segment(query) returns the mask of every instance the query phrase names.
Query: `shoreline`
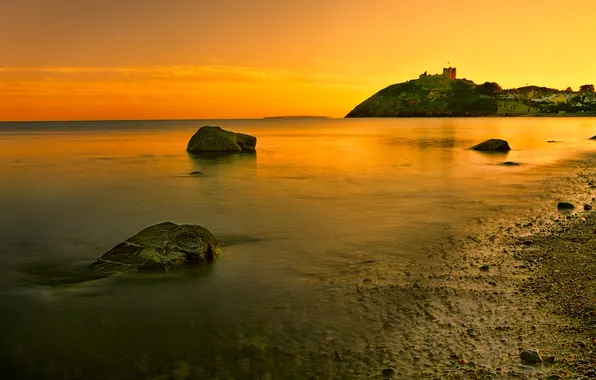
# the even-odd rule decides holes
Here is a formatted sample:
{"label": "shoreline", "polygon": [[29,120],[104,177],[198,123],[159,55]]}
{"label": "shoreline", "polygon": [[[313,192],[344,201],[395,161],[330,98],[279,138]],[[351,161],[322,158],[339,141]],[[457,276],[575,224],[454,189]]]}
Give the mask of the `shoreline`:
{"label": "shoreline", "polygon": [[[383,333],[374,340],[374,346],[355,348],[355,361],[364,357],[375,358],[381,365],[376,376],[369,373],[368,378],[421,379],[585,379],[596,377],[596,359],[592,353],[596,345],[596,256],[579,269],[572,253],[591,254],[590,247],[596,248],[596,211],[584,211],[580,198],[593,204],[590,183],[596,180],[596,173],[592,173],[594,158],[587,156],[582,159],[582,165],[567,176],[551,178],[545,181],[564,183],[569,192],[569,200],[577,205],[572,214],[558,214],[556,201],[546,200],[552,207],[552,214],[530,208],[531,214],[509,220],[509,225],[487,223],[479,233],[454,235],[430,248],[427,262],[408,263],[401,267],[379,268],[376,277],[363,277],[356,294],[369,319],[383,321],[382,326],[370,325],[372,329],[379,328]],[[594,235],[593,245],[578,244],[561,256],[565,260],[551,261],[552,247],[564,247],[570,237],[580,232],[580,236]],[[530,363],[521,359],[521,352],[534,349],[542,354],[542,363]],[[573,287],[577,276],[591,280],[589,285]],[[577,311],[574,305],[583,305]],[[398,271],[406,275],[395,276]]]}

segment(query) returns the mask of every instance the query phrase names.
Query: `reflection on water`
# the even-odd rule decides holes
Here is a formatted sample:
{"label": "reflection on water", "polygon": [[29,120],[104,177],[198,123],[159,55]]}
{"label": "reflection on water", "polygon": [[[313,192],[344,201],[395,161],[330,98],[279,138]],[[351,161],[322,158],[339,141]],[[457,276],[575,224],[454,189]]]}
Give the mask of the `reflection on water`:
{"label": "reflection on water", "polygon": [[[252,120],[218,121],[0,124],[0,238],[1,242],[0,297],[5,313],[0,314],[0,363],[13,378],[36,379],[236,378],[241,379],[292,378],[331,378],[350,369],[373,365],[349,353],[376,342],[378,331],[366,327],[379,322],[370,320],[372,305],[366,312],[353,291],[355,285],[371,278],[409,282],[398,269],[401,262],[419,260],[427,265],[435,243],[481,228],[474,221],[490,219],[505,223],[531,208],[538,211],[543,203],[560,195],[543,187],[546,178],[563,175],[574,169],[566,160],[593,150],[594,119],[385,119],[363,120]],[[83,267],[146,226],[165,221],[203,225],[221,238],[225,253],[215,263],[193,271],[178,271],[157,275],[128,275],[99,279],[85,277]],[[195,156],[185,153],[187,141],[201,125],[214,125],[259,136],[258,154],[207,155]],[[465,149],[489,138],[505,138],[514,149],[506,155],[487,155]],[[412,302],[411,294],[397,301],[405,311]],[[499,165],[505,161],[519,162],[520,166]],[[404,319],[403,332],[414,330]],[[203,176],[188,176],[197,170]]]}
{"label": "reflection on water", "polygon": [[244,152],[240,153],[234,152],[205,152],[201,153],[187,153],[192,165],[193,171],[199,171],[204,174],[211,175],[228,175],[232,171],[245,175],[256,175],[257,163],[257,152]]}

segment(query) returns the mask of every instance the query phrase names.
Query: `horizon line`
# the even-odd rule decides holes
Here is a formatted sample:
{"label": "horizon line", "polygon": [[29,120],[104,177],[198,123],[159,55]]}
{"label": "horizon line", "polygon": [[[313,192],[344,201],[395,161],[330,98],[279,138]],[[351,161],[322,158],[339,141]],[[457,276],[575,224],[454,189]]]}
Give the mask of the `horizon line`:
{"label": "horizon line", "polygon": [[47,123],[54,123],[59,122],[63,123],[72,122],[106,122],[147,121],[194,121],[217,120],[264,120],[278,118],[285,118],[289,119],[296,118],[325,118],[334,119],[339,117],[321,116],[265,116],[261,117],[251,117],[229,118],[187,118],[143,119],[84,119],[62,120],[57,119],[55,120],[0,120],[0,124],[5,123],[30,123],[34,122]]}

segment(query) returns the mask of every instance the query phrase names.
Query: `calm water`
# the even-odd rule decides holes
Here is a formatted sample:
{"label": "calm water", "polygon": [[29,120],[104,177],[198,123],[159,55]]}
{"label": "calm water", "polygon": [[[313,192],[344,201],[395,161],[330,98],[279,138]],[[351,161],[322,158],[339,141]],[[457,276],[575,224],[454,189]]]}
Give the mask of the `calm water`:
{"label": "calm water", "polygon": [[[572,174],[583,156],[596,151],[596,143],[586,139],[596,133],[596,119],[527,119],[214,120],[210,121],[21,123],[0,123],[0,303],[0,363],[10,378],[29,379],[233,379],[335,378],[350,366],[335,354],[375,343],[375,333],[368,328],[370,314],[355,310],[351,289],[367,278],[408,281],[399,269],[404,262],[428,261],[428,251],[448,238],[483,232],[486,222],[504,225],[531,212],[554,216],[556,200],[586,201],[563,187],[548,187],[550,180]],[[78,284],[76,275],[92,260],[147,226],[164,221],[200,224],[219,236],[225,251],[216,263],[194,270],[181,270],[162,275],[129,275]],[[214,125],[258,136],[256,156],[237,155],[206,159],[191,157],[184,152],[189,138],[201,125]],[[514,149],[507,155],[486,155],[464,149],[489,138],[505,138]],[[499,165],[502,161],[517,161],[521,166],[509,167]],[[200,170],[204,176],[189,176],[190,172]]]}

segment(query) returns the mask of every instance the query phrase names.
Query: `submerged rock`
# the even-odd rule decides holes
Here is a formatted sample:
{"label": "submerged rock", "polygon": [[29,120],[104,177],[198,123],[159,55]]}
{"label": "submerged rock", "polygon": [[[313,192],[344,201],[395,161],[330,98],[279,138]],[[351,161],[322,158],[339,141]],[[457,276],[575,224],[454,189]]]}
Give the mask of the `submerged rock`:
{"label": "submerged rock", "polygon": [[593,136],[589,139],[592,140],[596,140],[596,136]]}
{"label": "submerged rock", "polygon": [[575,208],[576,207],[572,204],[568,202],[560,202],[557,204],[557,208],[560,210],[571,210]]}
{"label": "submerged rock", "polygon": [[592,210],[592,206],[588,204],[585,204],[584,206],[584,210],[587,211],[588,211]]}
{"label": "submerged rock", "polygon": [[519,163],[510,161],[506,161],[506,162],[501,163],[501,165],[508,166],[518,166],[521,164]]}
{"label": "submerged rock", "polygon": [[255,152],[257,140],[254,136],[227,131],[217,126],[203,126],[193,135],[188,144],[187,151],[196,153],[203,152]]}
{"label": "submerged rock", "polygon": [[507,152],[511,150],[511,149],[507,141],[499,139],[491,139],[474,146],[468,149],[479,151],[488,152]]}
{"label": "submerged rock", "polygon": [[529,363],[540,363],[544,362],[538,350],[532,349],[528,350],[526,350],[522,351],[520,355],[522,360]]}
{"label": "submerged rock", "polygon": [[165,269],[177,266],[192,265],[212,260],[220,253],[219,243],[216,237],[208,230],[198,225],[179,225],[170,222],[166,222],[149,227],[114,247],[90,265],[91,270],[103,272],[123,272],[153,269]]}

